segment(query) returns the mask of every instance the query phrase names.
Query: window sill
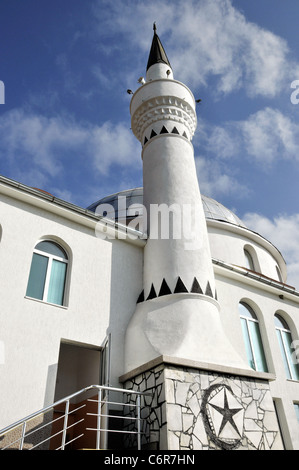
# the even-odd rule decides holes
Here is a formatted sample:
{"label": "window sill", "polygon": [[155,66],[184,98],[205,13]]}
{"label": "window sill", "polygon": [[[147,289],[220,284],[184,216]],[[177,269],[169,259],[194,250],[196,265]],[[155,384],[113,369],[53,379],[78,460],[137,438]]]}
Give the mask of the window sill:
{"label": "window sill", "polygon": [[61,309],[66,310],[69,308],[66,306],[48,302],[38,299],[26,296],[24,298],[28,300],[34,301],[40,303],[54,307],[60,308]]}

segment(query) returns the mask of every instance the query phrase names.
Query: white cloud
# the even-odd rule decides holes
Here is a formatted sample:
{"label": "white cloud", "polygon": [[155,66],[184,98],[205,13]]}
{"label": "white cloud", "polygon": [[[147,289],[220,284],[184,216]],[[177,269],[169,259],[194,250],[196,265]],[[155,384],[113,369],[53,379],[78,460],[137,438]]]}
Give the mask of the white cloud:
{"label": "white cloud", "polygon": [[253,114],[245,121],[235,124],[241,131],[243,136],[245,149],[248,154],[263,162],[269,163],[278,158],[298,159],[299,155],[299,125],[291,121],[291,119],[278,110],[268,107]]}
{"label": "white cloud", "polygon": [[279,215],[272,220],[262,215],[255,213],[247,213],[242,218],[243,222],[251,229],[267,239],[277,247],[284,257],[286,261],[288,270],[288,278],[287,282],[299,289],[299,246],[298,242],[299,236],[299,214],[295,214],[290,216],[286,215]]}
{"label": "white cloud", "polygon": [[229,164],[229,159],[237,158],[250,160],[259,164],[261,169],[266,169],[271,165],[280,160],[284,159],[298,161],[299,157],[299,124],[295,122],[288,116],[277,109],[267,107],[249,115],[246,120],[225,122],[221,125],[214,126],[201,119],[198,131],[195,138],[195,146],[200,145],[208,155],[211,155],[218,160],[221,159]]}
{"label": "white cloud", "polygon": [[98,32],[102,35],[109,33],[120,34],[136,49],[135,59],[138,48],[144,55],[148,54],[152,22],[157,21],[158,31],[174,70],[174,75],[179,74],[179,79],[193,87],[197,87],[208,82],[210,76],[218,77],[216,93],[229,93],[243,86],[249,95],[273,97],[280,91],[285,80],[291,80],[295,65],[290,63],[288,46],[285,40],[260,26],[248,21],[242,13],[232,5],[231,0],[203,0],[199,1],[169,0],[162,3],[156,0],[149,2],[142,0],[138,2],[123,2],[119,0],[104,2],[102,0],[95,3],[95,10],[98,23]]}
{"label": "white cloud", "polygon": [[105,122],[102,126],[93,128],[91,131],[90,140],[88,144],[89,148],[89,152],[93,155],[95,167],[99,172],[99,173],[106,174],[111,165],[117,164],[123,166],[128,166],[132,165],[141,166],[141,157],[140,159],[141,148],[139,144],[128,127],[121,123],[114,124],[111,122]]}
{"label": "white cloud", "polygon": [[241,197],[247,196],[249,192],[248,188],[240,184],[237,179],[215,161],[210,161],[208,159],[198,155],[195,159],[197,173],[200,189],[203,194],[214,198],[225,195],[234,194],[238,194],[239,199]]}
{"label": "white cloud", "polygon": [[239,155],[242,141],[240,138],[240,134],[236,123],[225,123],[222,125],[211,125],[202,119],[201,118],[198,132],[195,139],[196,143],[195,145],[204,146],[207,152],[212,153],[218,159],[229,159],[238,155]]}
{"label": "white cloud", "polygon": [[87,131],[84,127],[77,124],[70,119],[57,116],[49,118],[39,114],[27,113],[21,109],[15,109],[3,114],[0,118],[0,157],[4,158],[8,155],[11,159],[22,161],[22,158],[29,158],[33,164],[36,164],[52,176],[56,175],[60,169],[60,162],[63,150],[73,150],[85,143],[87,136]]}
{"label": "white cloud", "polygon": [[99,83],[99,85],[103,87],[107,90],[111,89],[113,85],[112,83],[113,81],[109,75],[109,78],[106,71],[103,71],[103,67],[102,67],[98,64],[94,66],[92,71],[94,75],[97,79]]}
{"label": "white cloud", "polygon": [[15,109],[3,114],[0,118],[0,159],[10,163],[14,171],[14,178],[20,176],[22,182],[30,184],[37,180],[42,185],[50,178],[56,178],[61,172],[66,174],[75,159],[77,168],[86,166],[100,175],[107,175],[114,165],[129,167],[141,165],[139,144],[126,124],[120,123],[105,122],[100,126],[77,122],[68,117],[57,116],[49,118],[39,114],[26,113],[21,109]]}
{"label": "white cloud", "polygon": [[[176,27],[177,41],[183,45],[175,56],[175,63],[185,71],[183,79],[195,86],[199,84],[199,79],[205,82],[211,74],[219,77],[217,92],[229,93],[241,87],[245,88],[247,93],[252,96],[262,95],[273,98],[280,90],[286,73],[289,68],[288,57],[288,48],[285,40],[253,23],[248,22],[242,13],[233,7],[230,0],[216,0],[212,2],[207,0],[201,2],[190,2],[184,12]],[[185,50],[189,51],[185,54]]]}

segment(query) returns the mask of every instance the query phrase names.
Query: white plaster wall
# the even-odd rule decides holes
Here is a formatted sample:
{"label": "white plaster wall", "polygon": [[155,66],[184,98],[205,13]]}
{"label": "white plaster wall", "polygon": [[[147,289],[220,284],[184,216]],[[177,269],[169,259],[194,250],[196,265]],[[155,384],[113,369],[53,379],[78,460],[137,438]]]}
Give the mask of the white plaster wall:
{"label": "white plaster wall", "polygon": [[[123,338],[127,323],[135,308],[136,299],[141,289],[142,271],[142,249],[122,241],[108,241],[97,238],[91,229],[27,204],[1,196],[0,209],[0,222],[2,230],[2,236],[0,244],[0,284],[1,288],[0,329],[0,340],[4,347],[4,363],[0,364],[0,393],[5,399],[0,411],[0,429],[5,426],[51,403],[53,399],[59,348],[61,339],[101,346],[106,336],[111,333],[112,360],[115,366],[112,372],[112,384],[119,384],[117,379],[123,371]],[[67,307],[60,307],[34,300],[25,297],[33,249],[37,242],[43,238],[48,238],[58,241],[67,250],[70,259],[67,300]]]}
{"label": "white plaster wall", "polygon": [[230,272],[217,268],[216,279],[216,284],[219,302],[221,306],[221,318],[224,331],[241,356],[246,360],[246,355],[238,309],[238,305],[241,300],[249,304],[255,312],[258,319],[269,372],[273,374],[275,379],[270,381],[270,388],[272,396],[279,405],[279,418],[283,431],[285,443],[288,449],[299,449],[299,424],[295,414],[294,405],[299,399],[299,382],[287,379],[278,342],[274,325],[274,316],[278,311],[285,318],[291,330],[293,340],[299,340],[299,320],[298,311],[299,301],[297,297],[284,295],[283,300],[278,296],[282,294],[280,290],[263,285],[256,281],[245,280],[243,276],[232,277]]}
{"label": "white plaster wall", "polygon": [[[154,228],[153,223],[156,219],[148,221],[149,231],[149,239],[145,248],[144,259],[144,279],[145,295],[148,295],[152,282],[158,291],[164,277],[168,283],[171,290],[174,288],[179,275],[190,291],[194,277],[196,277],[204,293],[208,280],[214,293],[214,282],[210,251],[205,221],[196,174],[192,145],[186,139],[173,135],[164,135],[155,138],[144,147],[143,154],[144,191],[144,204],[147,210],[148,220],[153,212],[154,205],[164,205],[168,208],[177,207],[179,212],[173,219],[173,226],[177,228],[177,236],[170,230],[170,236],[164,239],[159,234],[159,239],[153,235]],[[188,223],[189,208],[198,214],[197,225]],[[186,229],[191,226],[191,230]]]}
{"label": "white plaster wall", "polygon": [[164,63],[157,63],[150,66],[151,67],[147,70],[146,77],[146,81],[148,82],[152,80],[155,80],[163,78],[173,79],[173,74],[172,70],[170,66]]}
{"label": "white plaster wall", "polygon": [[196,361],[208,366],[223,366],[245,370],[249,370],[246,359],[244,360],[233,345],[227,338],[223,332],[221,321],[221,313],[215,300],[198,294],[173,294],[144,302],[138,305],[135,313],[130,322],[126,336],[126,364],[128,372],[160,356],[169,356]]}
{"label": "white plaster wall", "polygon": [[279,251],[273,245],[263,238],[247,230],[228,224],[220,222],[208,222],[208,231],[210,244],[211,254],[214,259],[220,260],[237,266],[246,267],[246,262],[244,252],[244,247],[249,247],[249,251],[253,252],[253,259],[256,257],[257,262],[255,263],[256,271],[261,273],[266,276],[278,281],[276,266],[279,267],[284,281],[286,281],[286,268],[285,263]]}
{"label": "white plaster wall", "polygon": [[[166,79],[154,79],[141,86],[133,95],[130,107],[130,112],[132,116],[138,109],[145,102],[152,99],[158,99],[164,96],[171,96],[176,97],[185,101],[190,107],[195,108],[195,103],[194,98],[192,93],[187,86],[182,83],[178,81],[165,78]],[[158,75],[161,73],[158,71]]]}

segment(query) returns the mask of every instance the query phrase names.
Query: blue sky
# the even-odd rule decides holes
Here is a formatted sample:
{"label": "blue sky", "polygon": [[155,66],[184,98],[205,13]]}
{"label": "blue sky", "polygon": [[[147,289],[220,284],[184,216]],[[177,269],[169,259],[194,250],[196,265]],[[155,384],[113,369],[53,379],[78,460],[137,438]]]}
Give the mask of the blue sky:
{"label": "blue sky", "polygon": [[288,262],[291,282],[299,284],[299,145],[299,105],[291,103],[292,82],[299,79],[299,59],[298,36],[299,0],[205,0],[127,1],[113,0],[0,0],[0,79],[5,83],[5,104],[0,104],[0,174],[31,186],[42,188],[56,196],[83,207],[106,195],[125,189],[142,185],[141,147],[130,130],[129,97],[125,90],[138,88],[137,78],[144,75],[153,33],[152,26],[154,21],[177,80],[183,81],[202,102],[198,106],[198,127],[193,141],[199,182],[202,193],[214,198],[233,210],[251,228],[267,238],[280,249]]}

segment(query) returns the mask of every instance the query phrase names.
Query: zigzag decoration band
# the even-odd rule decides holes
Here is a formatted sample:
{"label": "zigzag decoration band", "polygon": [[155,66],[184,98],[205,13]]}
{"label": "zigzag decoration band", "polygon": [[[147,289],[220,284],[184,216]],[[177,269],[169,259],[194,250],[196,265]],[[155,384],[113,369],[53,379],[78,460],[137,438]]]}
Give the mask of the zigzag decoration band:
{"label": "zigzag decoration band", "polygon": [[144,289],[140,294],[137,300],[137,304],[142,302],[174,293],[195,293],[209,296],[217,300],[217,293],[215,290],[215,296],[214,296],[209,282],[208,280],[207,285],[205,291],[202,290],[196,278],[194,278],[190,292],[188,290],[180,277],[179,276],[174,290],[172,293],[165,279],[163,280],[159,291],[157,295],[154,285],[152,283],[150,291],[146,299],[144,295]]}
{"label": "zigzag decoration band", "polygon": [[[179,135],[179,133],[176,127],[174,126],[171,132],[167,130],[168,129],[164,126],[163,126],[160,132],[160,134],[165,134],[169,133],[171,134],[175,134]],[[152,130],[150,135],[149,139],[146,136],[144,139],[143,145],[145,145],[148,141],[150,139],[158,135],[154,130]],[[182,135],[186,138],[188,139],[186,132],[184,131]]]}

